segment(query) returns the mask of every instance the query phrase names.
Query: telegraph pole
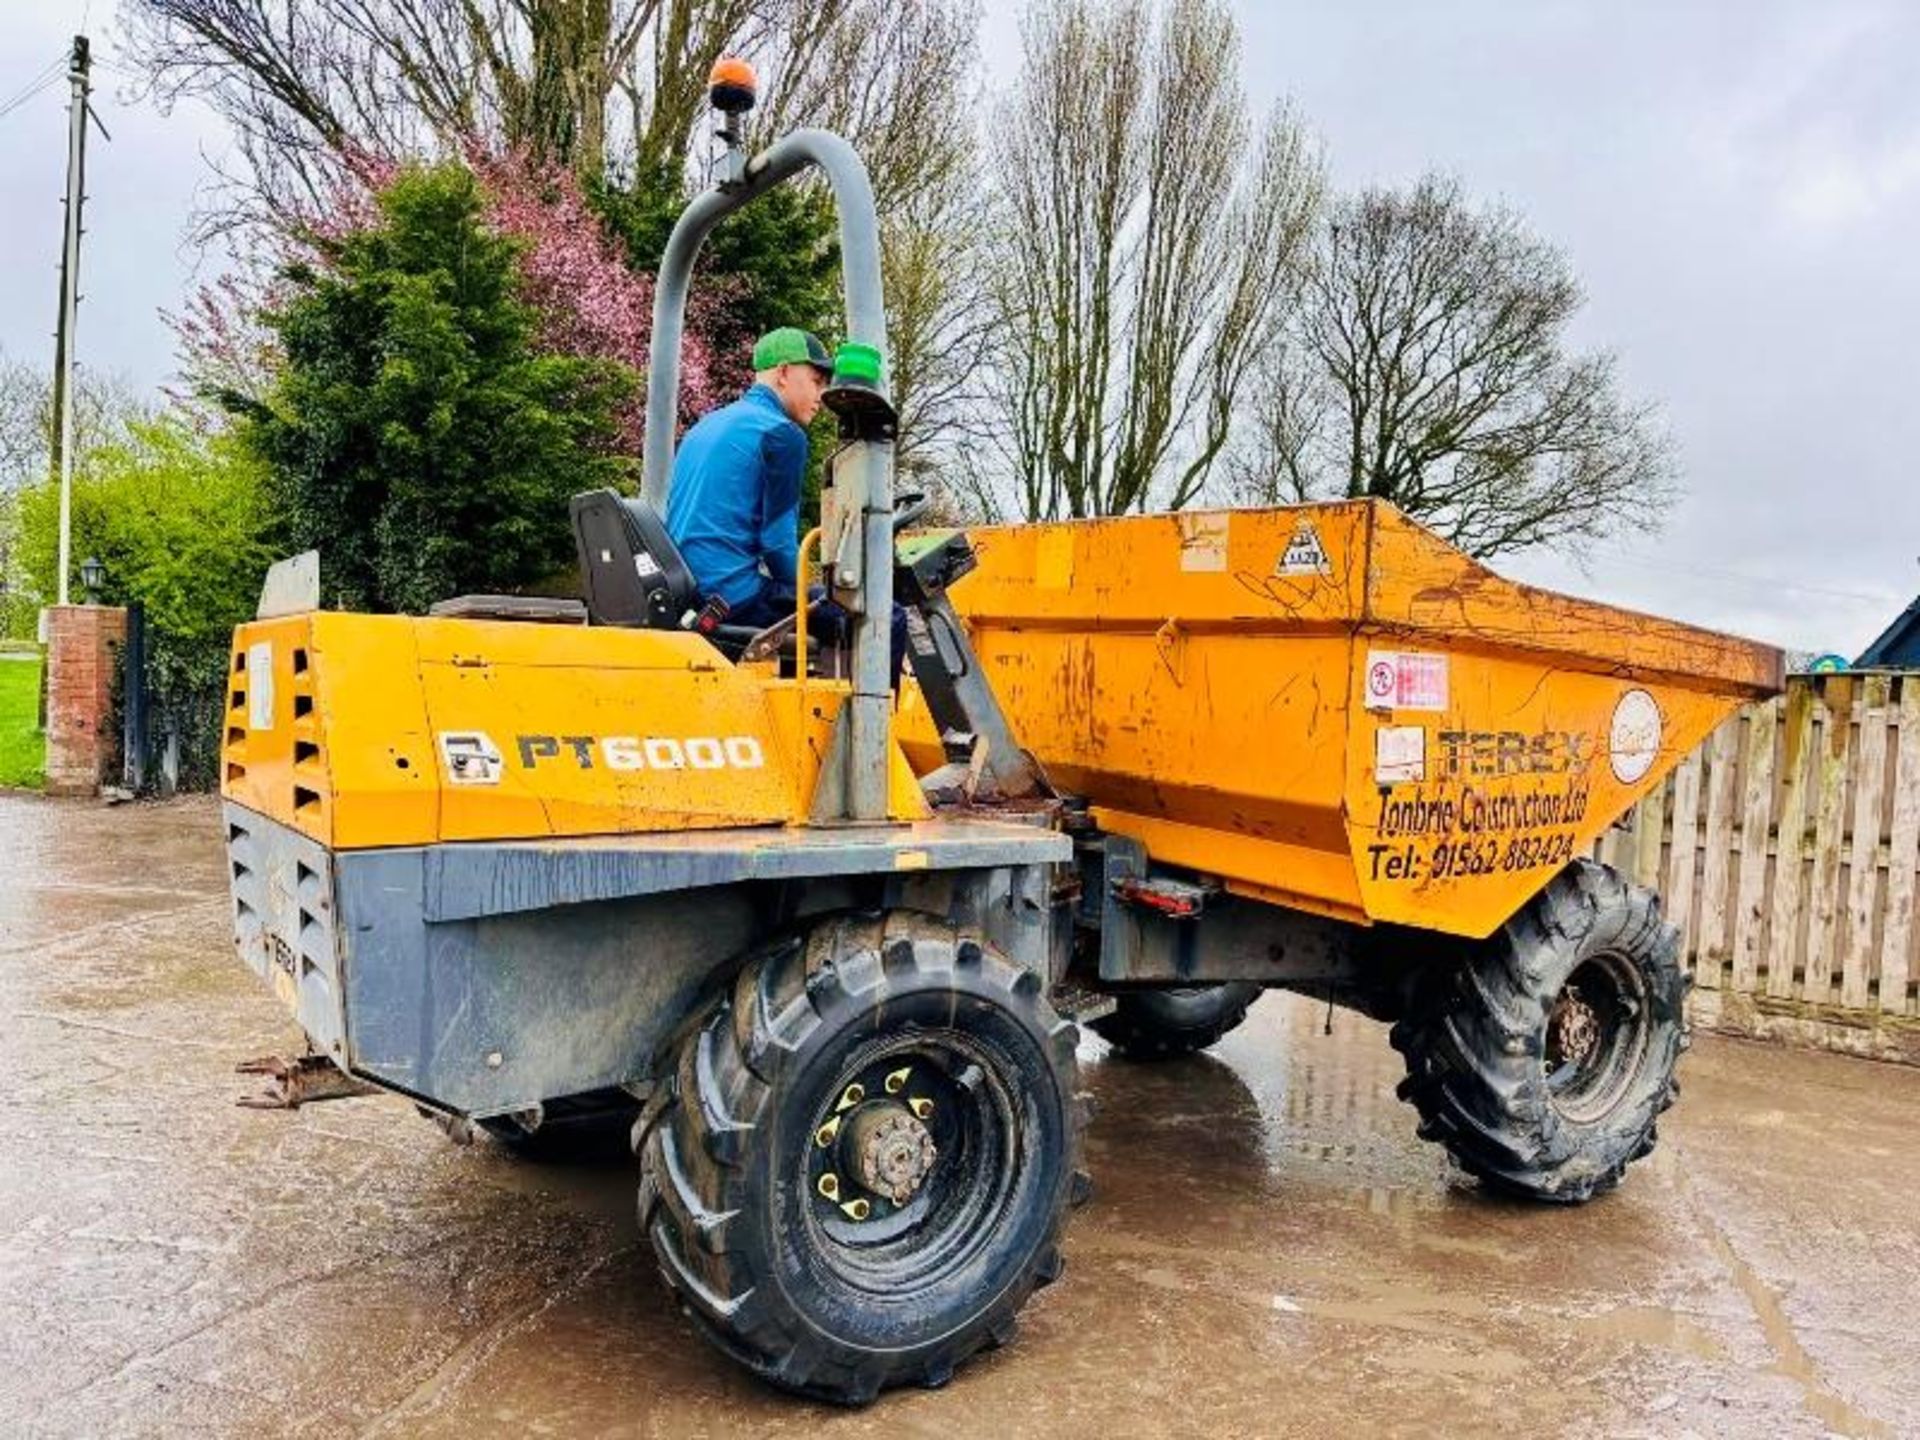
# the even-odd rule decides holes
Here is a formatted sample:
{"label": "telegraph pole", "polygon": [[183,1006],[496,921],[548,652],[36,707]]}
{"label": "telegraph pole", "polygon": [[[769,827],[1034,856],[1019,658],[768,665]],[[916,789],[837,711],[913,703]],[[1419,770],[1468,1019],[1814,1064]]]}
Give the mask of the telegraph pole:
{"label": "telegraph pole", "polygon": [[65,223],[60,276],[60,304],[56,338],[54,386],[56,463],[60,479],[57,604],[64,606],[69,603],[69,573],[71,562],[71,493],[74,441],[74,336],[78,296],[78,269],[84,195],[85,146],[90,94],[90,45],[86,35],[73,37],[69,74],[71,87]]}

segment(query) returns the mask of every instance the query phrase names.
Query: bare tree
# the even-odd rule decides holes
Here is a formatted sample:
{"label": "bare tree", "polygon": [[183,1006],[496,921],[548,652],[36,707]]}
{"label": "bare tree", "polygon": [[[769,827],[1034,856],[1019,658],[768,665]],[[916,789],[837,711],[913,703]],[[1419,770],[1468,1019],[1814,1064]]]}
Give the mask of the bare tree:
{"label": "bare tree", "polygon": [[1233,468],[1241,496],[1263,502],[1370,496],[1388,499],[1469,552],[1483,557],[1540,544],[1567,547],[1622,530],[1655,524],[1672,499],[1672,452],[1651,408],[1621,397],[1612,355],[1573,353],[1565,331],[1585,300],[1565,256],[1530,233],[1509,209],[1470,206],[1453,180],[1430,176],[1406,190],[1368,189],[1340,202],[1318,235],[1300,302],[1261,366],[1257,435]]}
{"label": "bare tree", "polygon": [[965,462],[965,452],[983,443],[986,432],[982,364],[992,345],[992,320],[984,277],[987,254],[981,238],[984,204],[978,185],[970,182],[960,189],[927,192],[912,199],[883,224],[883,268],[888,300],[891,391],[902,420],[896,460],[902,472],[923,479]]}
{"label": "bare tree", "polygon": [[754,126],[761,139],[807,123],[846,133],[869,164],[883,225],[884,278],[891,302],[890,364],[903,422],[902,463],[929,464],[976,406],[967,385],[980,338],[976,157],[978,0],[268,0],[125,0],[135,52],[163,95],[200,94],[234,126],[247,173],[234,178],[246,203],[223,218],[245,221],[323,209],[355,151],[402,158],[446,149],[468,137],[570,163],[585,175],[677,169],[699,155],[707,76],[713,60],[729,49],[746,53],[761,66],[763,102]]}
{"label": "bare tree", "polygon": [[1275,108],[1255,134],[1238,80],[1239,40],[1229,9],[1219,0],[1170,0],[1156,17],[1146,0],[1041,0],[1025,22],[1023,74],[996,122],[990,172],[998,207],[993,268],[996,330],[1004,342],[994,364],[996,410],[1021,507],[1029,517],[1115,513],[1159,504],[1177,508],[1200,496],[1235,427],[1248,361],[1266,341],[1291,292],[1322,187],[1318,153],[1288,108]]}
{"label": "bare tree", "polygon": [[[55,427],[52,377],[48,371],[0,353],[0,496],[54,479]],[[153,408],[122,373],[81,368],[76,371],[74,419],[76,463],[83,467],[87,456],[98,447],[124,439],[129,424],[149,416]]]}
{"label": "bare tree", "polygon": [[[28,577],[19,543],[20,503],[23,492],[57,479],[53,458],[55,431],[51,373],[0,353],[0,638],[9,638],[6,626],[26,623],[39,602]],[[129,425],[150,415],[151,407],[121,374],[80,368],[76,373],[74,421],[76,472],[84,476],[98,448],[126,439]]]}
{"label": "bare tree", "polygon": [[708,69],[723,52],[745,53],[769,73],[760,128],[830,122],[853,132],[874,154],[883,202],[947,161],[968,118],[956,103],[973,66],[974,0],[492,0],[122,0],[133,55],[163,100],[190,94],[206,98],[232,124],[250,173],[240,178],[276,206],[322,200],[352,150],[411,157],[469,138],[567,163],[589,177],[601,176],[612,162],[640,169],[680,164],[704,114]]}
{"label": "bare tree", "polygon": [[956,446],[974,429],[979,404],[975,374],[988,323],[982,302],[984,199],[978,168],[978,6],[975,0],[857,0],[854,13],[823,37],[797,37],[780,68],[768,77],[769,104],[762,127],[773,134],[807,122],[846,134],[869,165],[882,225],[883,281],[888,303],[890,388],[902,419],[897,463],[920,483],[954,456]]}
{"label": "bare tree", "polygon": [[802,125],[818,125],[845,135],[860,152],[871,173],[878,209],[886,216],[926,190],[950,184],[967,170],[973,158],[976,107],[978,0],[835,0],[829,4],[795,7],[800,16],[788,28],[768,32],[762,41],[764,103],[758,118],[758,133],[768,138]]}
{"label": "bare tree", "polygon": [[749,0],[268,0],[123,0],[130,46],[161,98],[201,95],[223,114],[236,134],[247,172],[232,179],[275,211],[322,201],[337,178],[342,157],[357,149],[390,156],[416,155],[473,136],[599,175],[607,164],[609,128],[624,114],[624,130],[647,160],[682,151],[712,60],[729,42],[755,39],[768,6]]}

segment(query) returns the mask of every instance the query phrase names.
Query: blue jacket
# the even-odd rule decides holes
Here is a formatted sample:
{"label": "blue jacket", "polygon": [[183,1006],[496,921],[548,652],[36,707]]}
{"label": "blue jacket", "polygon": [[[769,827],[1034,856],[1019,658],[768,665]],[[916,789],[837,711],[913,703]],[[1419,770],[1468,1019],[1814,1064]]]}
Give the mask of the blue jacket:
{"label": "blue jacket", "polygon": [[681,440],[673,471],[665,524],[705,596],[717,594],[735,609],[754,598],[766,583],[760,571],[791,594],[796,580],[799,502],[808,453],[807,432],[787,415],[774,391],[757,383],[738,400],[703,416]]}

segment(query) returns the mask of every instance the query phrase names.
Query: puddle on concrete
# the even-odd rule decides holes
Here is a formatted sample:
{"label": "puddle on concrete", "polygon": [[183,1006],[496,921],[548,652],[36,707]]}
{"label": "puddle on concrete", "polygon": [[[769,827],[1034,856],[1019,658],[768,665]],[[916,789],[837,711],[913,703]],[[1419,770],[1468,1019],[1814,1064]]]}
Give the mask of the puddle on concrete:
{"label": "puddle on concrete", "polygon": [[1741,1259],[1720,1230],[1704,1219],[1701,1223],[1714,1252],[1751,1307],[1774,1354],[1773,1372],[1793,1381],[1800,1389],[1806,1409],[1835,1433],[1853,1437],[1891,1437],[1895,1431],[1879,1421],[1854,1409],[1832,1390],[1800,1342],[1778,1294]]}
{"label": "puddle on concrete", "polygon": [[[1269,996],[1213,1056],[1161,1067],[1113,1063],[1087,1041],[1096,1194],[1067,1232],[1067,1275],[1024,1313],[1020,1341],[964,1370],[947,1392],[902,1394],[851,1416],[774,1395],[699,1344],[634,1230],[632,1167],[530,1165],[483,1141],[462,1150],[393,1098],[335,1102],[291,1115],[237,1110],[234,1062],[285,1044],[285,1017],[228,952],[217,813],[211,807],[71,809],[0,802],[0,1042],[10,1080],[0,1133],[0,1432],[281,1434],[321,1428],[357,1433],[951,1434],[957,1428],[1107,1440],[1116,1434],[1319,1435],[1330,1433],[1889,1434],[1920,1407],[1920,1378],[1902,1364],[1912,1298],[1886,1281],[1888,1259],[1920,1255],[1920,1214],[1887,1198],[1920,1193],[1911,1077],[1851,1061],[1812,1067],[1760,1048],[1702,1043],[1710,1084],[1690,1087],[1670,1133],[1717,1142],[1665,1147],[1614,1196],[1574,1211],[1489,1200],[1414,1135],[1383,1026],[1303,1001]],[[1818,1249],[1792,1246],[1787,1216],[1827,1217]],[[1696,1174],[1744,1252],[1702,1225]],[[1859,1333],[1831,1341],[1836,1313]]]}
{"label": "puddle on concrete", "polygon": [[1623,1306],[1594,1314],[1574,1317],[1574,1325],[1585,1332],[1638,1345],[1656,1346],[1706,1361],[1719,1362],[1726,1358],[1726,1348],[1713,1333],[1702,1325],[1669,1309],[1650,1306]]}

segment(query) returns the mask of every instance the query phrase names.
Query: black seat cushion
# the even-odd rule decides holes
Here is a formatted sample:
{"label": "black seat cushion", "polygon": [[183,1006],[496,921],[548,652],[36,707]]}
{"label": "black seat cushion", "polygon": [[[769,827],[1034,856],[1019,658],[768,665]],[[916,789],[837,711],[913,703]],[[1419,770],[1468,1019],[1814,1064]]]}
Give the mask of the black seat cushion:
{"label": "black seat cushion", "polygon": [[574,496],[570,506],[587,606],[594,624],[646,628],[679,628],[699,606],[698,586],[656,510],[644,499],[623,497],[609,488]]}

